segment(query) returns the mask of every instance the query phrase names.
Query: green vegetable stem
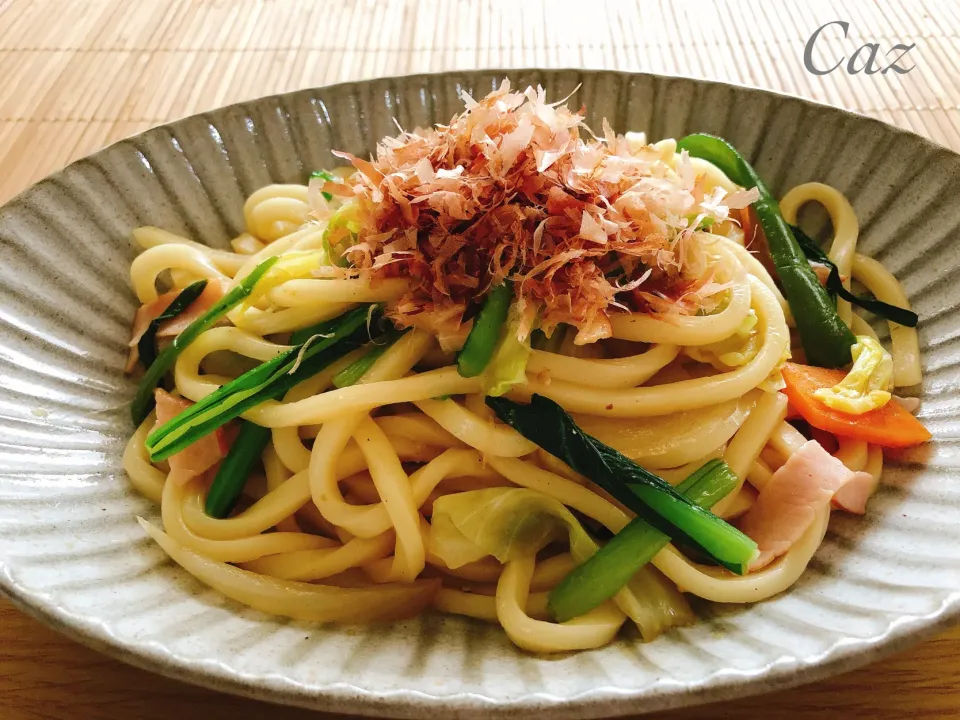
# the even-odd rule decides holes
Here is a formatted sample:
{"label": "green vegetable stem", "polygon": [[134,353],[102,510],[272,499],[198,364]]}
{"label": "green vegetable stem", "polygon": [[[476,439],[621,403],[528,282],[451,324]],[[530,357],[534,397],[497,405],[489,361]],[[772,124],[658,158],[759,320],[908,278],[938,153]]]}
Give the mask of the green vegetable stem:
{"label": "green vegetable stem", "polygon": [[561,406],[545,397],[535,394],[528,406],[503,398],[486,397],[486,402],[502,420],[533,442],[600,486],[653,527],[672,539],[698,548],[732,571],[742,575],[757,552],[756,543],[738,530],[681,494],[671,485],[615,450],[583,432]]}
{"label": "green vegetable stem", "polygon": [[778,203],[760,177],[733,146],[721,138],[706,134],[693,134],[682,138],[677,145],[678,151],[685,150],[692,156],[704,159],[714,164],[734,182],[746,188],[757,187],[760,197],[753,205],[767,240],[771,255],[793,315],[807,359],[813,365],[833,368],[845,366],[851,362],[851,349],[855,342],[853,334],[839,316],[827,291],[819,282],[790,228],[780,212]]}
{"label": "green vegetable stem", "polygon": [[463,347],[457,358],[458,373],[464,377],[474,377],[480,375],[490,362],[500,337],[502,327],[506,321],[513,294],[511,284],[505,281],[492,289],[488,294]]}
{"label": "green vegetable stem", "polygon": [[153,392],[162,378],[174,364],[178,356],[201,334],[212,326],[229,311],[250,295],[259,279],[277,262],[278,257],[271,257],[262,262],[203,315],[191,323],[153,362],[147,370],[137,390],[131,405],[131,412],[134,423],[138,425],[143,422],[153,406]]}
{"label": "green vegetable stem", "polygon": [[146,446],[153,461],[165,459],[215,430],[252,407],[280,396],[293,386],[312,376],[361,344],[366,337],[366,324],[369,313],[367,305],[354,309],[324,324],[313,338],[265,362],[224,385],[151,432],[147,437]]}
{"label": "green vegetable stem", "polygon": [[[612,597],[669,542],[670,538],[637,516],[595,554],[568,574],[548,595],[548,606],[558,621],[562,622],[586,613]],[[726,463],[717,458],[706,463],[676,488],[677,492],[701,508],[708,509],[738,486],[738,479]]]}
{"label": "green vegetable stem", "polygon": [[151,321],[138,342],[138,353],[140,361],[145,368],[149,368],[156,359],[156,337],[161,324],[166,321],[174,319],[184,312],[202,293],[208,284],[206,278],[195,282],[183,289],[158,317]]}
{"label": "green vegetable stem", "polygon": [[238,434],[227,455],[222,462],[211,485],[205,501],[206,514],[216,518],[226,518],[234,508],[254,464],[261,455],[272,435],[271,429],[246,421],[241,421],[241,426]]}

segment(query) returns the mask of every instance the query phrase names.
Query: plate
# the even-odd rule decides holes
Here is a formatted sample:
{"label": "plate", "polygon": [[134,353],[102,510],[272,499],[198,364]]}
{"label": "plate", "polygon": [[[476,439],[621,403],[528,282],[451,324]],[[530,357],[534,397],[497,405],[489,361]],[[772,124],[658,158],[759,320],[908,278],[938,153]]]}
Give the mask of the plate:
{"label": "plate", "polygon": [[[0,587],[20,608],[85,644],[133,664],[192,683],[267,700],[327,710],[390,716],[504,717],[537,712],[552,718],[594,717],[651,711],[760,692],[813,680],[872,661],[955,621],[960,609],[960,485],[955,467],[960,461],[960,331],[956,191],[960,177],[960,157],[910,133],[833,108],[758,90],[688,79],[608,72],[530,70],[423,75],[346,84],[255,100],[177,121],[116,144],[46,178],[0,210]],[[593,128],[606,116],[617,130],[645,130],[652,139],[701,131],[723,135],[740,149],[777,193],[811,179],[831,183],[847,195],[860,217],[862,250],[880,259],[901,279],[919,315],[925,372],[922,416],[936,438],[929,446],[888,461],[881,486],[864,519],[836,514],[823,545],[803,578],[790,592],[747,608],[698,604],[702,622],[645,645],[629,634],[600,650],[548,659],[514,649],[500,628],[467,619],[429,615],[383,628],[324,627],[272,618],[226,600],[174,566],[138,527],[134,516],[157,517],[156,509],[130,489],[120,459],[131,428],[127,407],[135,386],[121,374],[135,299],[128,285],[132,227],[153,224],[221,248],[241,230],[244,197],[269,182],[303,182],[311,170],[331,165],[331,147],[367,155],[380,137],[395,132],[393,117],[405,128],[447,121],[460,107],[460,90],[483,96],[506,74],[519,86],[541,83],[557,99],[580,87],[574,102],[585,102]]]}

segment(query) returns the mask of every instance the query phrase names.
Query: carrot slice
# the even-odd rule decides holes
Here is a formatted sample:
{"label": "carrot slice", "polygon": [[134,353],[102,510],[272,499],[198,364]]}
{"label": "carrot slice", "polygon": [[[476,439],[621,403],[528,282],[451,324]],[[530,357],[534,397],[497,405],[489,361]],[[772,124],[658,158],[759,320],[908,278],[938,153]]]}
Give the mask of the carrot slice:
{"label": "carrot slice", "polygon": [[816,399],[813,394],[816,389],[833,387],[845,377],[845,371],[787,363],[781,370],[786,385],[785,392],[792,406],[811,426],[841,436],[864,441],[887,447],[905,447],[920,444],[931,438],[931,433],[910,413],[895,400],[891,400],[882,407],[860,415],[847,414],[831,408]]}

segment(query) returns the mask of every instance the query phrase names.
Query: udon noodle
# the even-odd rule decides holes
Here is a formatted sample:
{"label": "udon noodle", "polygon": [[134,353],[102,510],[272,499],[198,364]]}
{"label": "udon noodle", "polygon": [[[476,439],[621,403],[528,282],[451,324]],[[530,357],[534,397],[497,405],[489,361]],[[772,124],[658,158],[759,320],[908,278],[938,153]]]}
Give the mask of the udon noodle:
{"label": "udon noodle", "polygon": [[[720,603],[754,603],[783,592],[799,579],[826,533],[832,504],[812,503],[808,520],[770,563],[740,576],[673,542],[663,546],[635,579],[582,616],[558,623],[551,614],[547,596],[583,559],[564,531],[527,550],[517,545],[503,563],[465,530],[458,540],[480,546],[456,563],[434,509],[449,507],[450,498],[472,492],[477,513],[498,488],[527,489],[519,498],[584,529],[596,546],[625,528],[636,514],[615,497],[500,419],[484,400],[490,386],[487,374],[464,377],[456,359],[478,307],[470,300],[452,329],[420,320],[441,309],[410,306],[411,279],[402,273],[377,277],[368,259],[351,265],[364,271],[290,273],[237,307],[181,350],[169,377],[169,396],[183,407],[199,402],[250,369],[290,351],[292,334],[369,304],[386,307],[390,326],[408,330],[387,344],[356,382],[337,387],[334,379],[368,353],[375,340],[350,350],[281,395],[244,410],[241,421],[269,429],[269,437],[243,482],[243,497],[228,516],[214,518],[204,507],[218,464],[196,474],[176,472],[174,459],[152,461],[147,441],[162,405],[138,425],[127,446],[123,464],[135,488],[159,505],[163,529],[141,520],[148,533],[187,571],[234,600],[272,614],[313,621],[368,622],[406,617],[430,609],[501,624],[515,644],[535,652],[589,649],[611,641],[628,618],[638,624],[645,639],[693,619],[682,592]],[[652,157],[650,167],[688,183],[712,222],[696,222],[667,239],[709,266],[711,288],[693,308],[674,312],[655,303],[678,297],[665,291],[638,305],[619,299],[603,313],[606,326],[555,322],[550,338],[534,336],[521,381],[510,384],[505,397],[522,404],[537,395],[558,403],[582,429],[675,486],[710,459],[723,459],[738,481],[712,511],[732,524],[748,516],[812,436],[853,474],[866,474],[875,486],[883,469],[882,446],[800,423],[784,388],[783,363],[805,357],[781,285],[753,249],[745,201],[738,208],[718,207],[746,190],[705,159],[691,158],[670,139],[649,145],[640,137],[614,138],[609,134],[599,143],[628,143],[620,152]],[[132,235],[142,251],[130,267],[133,289],[144,307],[203,278],[229,292],[268,258],[323,257],[331,267],[330,229],[340,198],[319,200],[318,194],[375,172],[365,160],[311,185],[273,184],[250,195],[243,209],[247,230],[232,241],[232,251],[213,248],[155,227],[139,227]],[[903,289],[882,264],[857,252],[858,225],[852,206],[838,190],[819,182],[793,187],[779,203],[784,220],[795,226],[800,207],[816,202],[828,212],[834,231],[827,253],[847,288],[861,286],[877,299],[909,310]],[[893,386],[914,387],[921,378],[916,330],[890,322]],[[841,297],[835,310],[857,337],[877,337],[863,313]],[[645,582],[658,589],[672,611],[652,625]],[[626,272],[623,287],[642,277],[658,260],[641,256]],[[343,257],[370,252],[372,243]]]}

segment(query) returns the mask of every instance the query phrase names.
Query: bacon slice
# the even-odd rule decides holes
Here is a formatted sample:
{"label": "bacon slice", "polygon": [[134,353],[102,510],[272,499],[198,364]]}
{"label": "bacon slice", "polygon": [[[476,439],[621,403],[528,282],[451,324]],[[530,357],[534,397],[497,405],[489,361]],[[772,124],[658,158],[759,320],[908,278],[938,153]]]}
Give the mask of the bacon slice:
{"label": "bacon slice", "polygon": [[[182,484],[210,469],[226,456],[235,437],[234,427],[224,426],[195,442],[184,449],[168,458],[170,469],[168,480]],[[157,421],[155,426],[157,428],[194,404],[189,400],[171,395],[162,389],[157,389],[155,393]]]}
{"label": "bacon slice", "polygon": [[739,527],[758,544],[760,554],[749,566],[750,571],[758,570],[789,550],[810,526],[819,512],[840,492],[850,501],[843,508],[862,514],[874,481],[868,473],[851,471],[841,461],[827,453],[818,442],[811,440],[790,456],[786,463],[776,471],[760,493],[756,502],[743,517]]}
{"label": "bacon slice", "polygon": [[[834,507],[856,514],[864,514],[866,509],[866,503],[875,491],[880,480],[865,472],[855,473],[858,478],[847,483],[834,494],[832,501]],[[861,476],[866,476],[866,480]]]}
{"label": "bacon slice", "polygon": [[[191,323],[207,311],[224,296],[229,286],[226,280],[215,278],[209,280],[203,291],[187,309],[175,318],[162,322],[158,330],[157,337],[176,337]],[[125,372],[129,373],[133,371],[139,358],[138,344],[151,322],[167,309],[179,294],[179,291],[171,291],[160,296],[152,302],[139,307],[135,315],[131,332],[130,350]]]}

